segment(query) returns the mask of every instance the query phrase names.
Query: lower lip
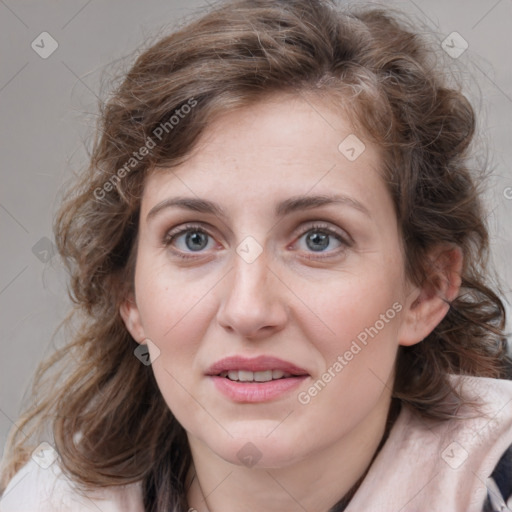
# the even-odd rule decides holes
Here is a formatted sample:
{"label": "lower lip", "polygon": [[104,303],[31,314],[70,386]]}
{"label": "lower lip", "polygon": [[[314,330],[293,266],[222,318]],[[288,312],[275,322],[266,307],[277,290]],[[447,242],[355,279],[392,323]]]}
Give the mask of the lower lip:
{"label": "lower lip", "polygon": [[298,387],[308,376],[305,375],[296,377],[279,379],[266,382],[248,382],[232,381],[226,377],[214,376],[211,377],[217,389],[231,400],[237,402],[255,403],[269,401],[285,394]]}

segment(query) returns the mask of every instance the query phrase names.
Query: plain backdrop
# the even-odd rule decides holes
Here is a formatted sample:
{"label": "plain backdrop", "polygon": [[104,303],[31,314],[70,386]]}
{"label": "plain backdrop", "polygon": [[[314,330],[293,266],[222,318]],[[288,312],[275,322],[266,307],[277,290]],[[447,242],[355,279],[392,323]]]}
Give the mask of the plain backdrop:
{"label": "plain backdrop", "polygon": [[[0,201],[1,243],[0,302],[1,327],[0,388],[0,445],[3,449],[7,433],[16,420],[22,400],[38,362],[52,350],[52,335],[70,308],[66,290],[66,276],[53,248],[51,223],[63,183],[87,164],[86,143],[92,132],[97,114],[98,96],[105,97],[102,85],[123,64],[134,62],[129,56],[146,40],[168,32],[183,20],[206,9],[206,1],[160,0],[0,0],[0,104],[1,178]],[[512,232],[512,71],[511,46],[512,0],[403,0],[383,3],[400,8],[414,17],[425,31],[432,31],[439,46],[447,36],[457,47],[467,43],[467,49],[457,58],[448,58],[465,78],[469,97],[474,101],[479,119],[480,136],[489,149],[489,163],[495,172],[486,197],[492,234],[493,258],[502,281],[505,299],[510,298],[512,275],[510,263]]]}

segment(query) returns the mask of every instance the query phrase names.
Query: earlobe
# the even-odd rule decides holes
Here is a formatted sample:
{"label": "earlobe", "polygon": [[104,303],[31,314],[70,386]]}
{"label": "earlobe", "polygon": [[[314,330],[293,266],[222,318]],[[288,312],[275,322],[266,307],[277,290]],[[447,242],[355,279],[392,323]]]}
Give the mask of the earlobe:
{"label": "earlobe", "polygon": [[138,308],[133,294],[130,294],[121,304],[119,310],[122,318],[127,329],[136,342],[142,343],[146,338],[142,325]]}
{"label": "earlobe", "polygon": [[412,345],[419,342],[428,336],[443,319],[450,309],[450,304],[457,296],[460,290],[463,259],[462,251],[459,247],[443,246],[435,249],[430,255],[430,271],[421,285],[413,286],[405,305],[398,340],[400,345]]}

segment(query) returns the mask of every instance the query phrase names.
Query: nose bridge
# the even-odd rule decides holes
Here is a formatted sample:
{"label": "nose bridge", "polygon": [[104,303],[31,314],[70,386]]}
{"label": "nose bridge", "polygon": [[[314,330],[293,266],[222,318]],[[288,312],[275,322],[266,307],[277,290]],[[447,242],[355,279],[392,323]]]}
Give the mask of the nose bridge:
{"label": "nose bridge", "polygon": [[239,247],[239,251],[234,259],[234,268],[232,285],[236,292],[241,295],[242,300],[247,295],[262,298],[266,295],[264,293],[268,280],[268,274],[270,271],[267,264],[266,256],[263,252],[252,260],[240,255],[243,247]]}
{"label": "nose bridge", "polygon": [[224,327],[236,332],[245,337],[252,337],[257,336],[259,332],[268,331],[269,328],[278,329],[286,319],[286,311],[281,297],[278,282],[269,267],[265,252],[262,252],[253,259],[245,256],[242,242],[233,258],[233,268],[230,277],[227,281],[218,315],[220,324]]}

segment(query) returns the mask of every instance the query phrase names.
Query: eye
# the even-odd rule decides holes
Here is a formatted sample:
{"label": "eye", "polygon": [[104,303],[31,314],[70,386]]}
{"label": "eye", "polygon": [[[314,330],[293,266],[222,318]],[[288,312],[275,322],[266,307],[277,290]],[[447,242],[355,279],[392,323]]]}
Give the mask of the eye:
{"label": "eye", "polygon": [[[307,230],[302,229],[296,242],[299,246],[298,250],[311,254],[316,253],[317,255],[306,257],[323,258],[337,256],[352,244],[348,235],[344,235],[326,224],[317,224],[308,226]],[[190,253],[202,253],[206,250],[214,248],[216,244],[212,236],[201,225],[190,224],[189,225],[181,226],[166,233],[162,241],[163,245],[171,247],[173,253],[179,257],[186,259],[195,257]]]}
{"label": "eye", "polygon": [[206,249],[210,249],[215,245],[213,239],[210,234],[199,225],[186,225],[170,231],[166,234],[163,240],[163,246],[172,246],[177,250],[173,250],[177,255],[185,258],[190,257],[182,253],[200,252]]}
{"label": "eye", "polygon": [[[327,257],[337,255],[349,246],[350,246],[349,237],[343,235],[327,225],[321,224],[315,224],[308,227],[307,231],[302,231],[297,241],[299,246],[299,250],[303,250],[310,253],[328,253]],[[318,256],[322,258],[327,256]]]}

